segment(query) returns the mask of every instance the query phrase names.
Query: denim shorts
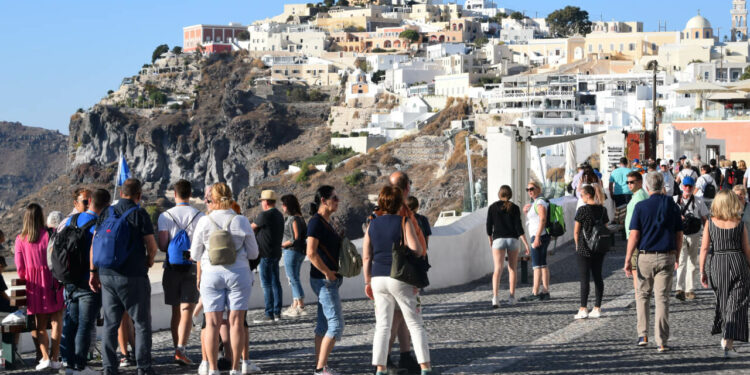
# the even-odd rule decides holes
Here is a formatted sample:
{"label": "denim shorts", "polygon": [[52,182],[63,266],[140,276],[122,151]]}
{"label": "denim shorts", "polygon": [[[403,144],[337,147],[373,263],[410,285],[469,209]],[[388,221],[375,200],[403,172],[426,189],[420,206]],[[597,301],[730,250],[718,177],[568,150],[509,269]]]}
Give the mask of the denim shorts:
{"label": "denim shorts", "polygon": [[310,281],[311,288],[318,297],[317,312],[315,335],[320,337],[324,336],[340,340],[343,332],[344,324],[341,301],[339,293],[339,289],[343,281],[340,276],[336,281],[331,282],[325,279],[311,278]]}
{"label": "denim shorts", "polygon": [[531,236],[531,245],[532,243],[531,252],[532,268],[547,268],[547,249],[550,242],[550,236],[545,234],[541,236],[540,241],[541,242],[540,247],[536,248],[532,246],[535,240],[535,236]]}
{"label": "denim shorts", "polygon": [[242,311],[248,309],[253,283],[253,276],[249,269],[241,268],[234,270],[229,270],[220,268],[201,273],[200,292],[203,304],[204,312],[219,312],[224,311],[227,307],[231,311]]}
{"label": "denim shorts", "polygon": [[519,248],[519,242],[517,238],[496,238],[492,243],[492,248],[495,249],[505,250],[512,251],[517,251]]}

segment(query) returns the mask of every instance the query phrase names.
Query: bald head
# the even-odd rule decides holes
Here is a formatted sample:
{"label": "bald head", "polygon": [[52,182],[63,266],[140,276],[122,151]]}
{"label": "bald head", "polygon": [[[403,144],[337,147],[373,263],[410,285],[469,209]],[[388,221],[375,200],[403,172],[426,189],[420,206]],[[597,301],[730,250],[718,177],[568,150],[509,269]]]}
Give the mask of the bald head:
{"label": "bald head", "polygon": [[410,190],[410,180],[408,176],[405,172],[400,171],[396,171],[391,174],[389,178],[389,183],[390,181],[391,186],[398,187],[401,189],[405,197],[409,196]]}

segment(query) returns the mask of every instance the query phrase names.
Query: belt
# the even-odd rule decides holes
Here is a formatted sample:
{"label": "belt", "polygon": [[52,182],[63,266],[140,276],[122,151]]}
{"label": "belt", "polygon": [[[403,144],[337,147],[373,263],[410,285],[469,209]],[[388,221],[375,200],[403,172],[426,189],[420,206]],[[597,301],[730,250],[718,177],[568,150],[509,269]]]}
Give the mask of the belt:
{"label": "belt", "polygon": [[676,251],[654,251],[642,250],[638,250],[638,253],[641,254],[672,254]]}

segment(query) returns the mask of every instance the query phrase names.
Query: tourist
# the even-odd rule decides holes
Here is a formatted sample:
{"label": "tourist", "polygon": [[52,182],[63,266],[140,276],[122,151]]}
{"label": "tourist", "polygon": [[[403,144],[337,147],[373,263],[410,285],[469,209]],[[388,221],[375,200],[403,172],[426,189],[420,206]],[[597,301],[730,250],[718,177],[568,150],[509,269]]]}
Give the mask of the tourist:
{"label": "tourist", "polygon": [[[595,200],[598,204],[603,205],[606,200],[606,197],[602,185],[600,178],[592,167],[587,166],[584,170],[580,183],[577,188],[579,192],[579,198],[576,209],[577,209],[584,205],[583,201],[580,198],[580,193],[584,186],[592,186],[595,190]],[[632,198],[629,194],[627,197],[623,198],[627,201]]]}
{"label": "tourist", "polygon": [[629,226],[630,231],[624,270],[628,278],[632,276],[631,256],[638,248],[637,269],[638,285],[639,289],[636,295],[638,346],[648,346],[648,333],[650,301],[652,293],[655,297],[655,316],[654,329],[659,353],[668,350],[669,328],[669,299],[674,271],[678,265],[677,261],[682,244],[682,226],[679,209],[671,197],[663,196],[663,186],[665,182],[660,173],[650,173],[645,176],[646,186],[650,196],[636,205]]}
{"label": "tourist", "polygon": [[[19,279],[26,281],[27,314],[34,317],[35,331],[42,357],[35,370],[60,369],[62,364],[58,361],[60,353],[60,344],[64,303],[62,288],[52,275],[47,265],[47,247],[49,240],[49,235],[45,227],[42,209],[37,203],[31,203],[26,207],[23,217],[23,227],[15,242],[15,263]],[[51,335],[47,334],[47,325],[51,323]]]}
{"label": "tourist", "polygon": [[577,168],[577,172],[574,176],[570,185],[570,187],[578,199],[580,199],[580,194],[577,188],[580,184],[581,178],[583,175],[584,169],[589,165],[585,162],[580,164],[579,164]]}
{"label": "tourist", "polygon": [[712,167],[710,171],[714,181],[716,182],[718,188],[719,185],[720,187],[721,177],[721,171],[719,167],[717,167],[717,160],[715,159],[710,159],[708,164]]}
{"label": "tourist", "polygon": [[[662,160],[660,163],[660,168],[659,172],[663,175],[664,181],[670,181],[670,182],[674,181],[674,177],[670,170],[668,161]],[[665,183],[665,193],[668,197],[674,195],[674,191],[675,183]]]}
{"label": "tourist", "polygon": [[[580,307],[575,319],[596,318],[601,317],[601,305],[604,285],[602,275],[602,267],[605,253],[589,247],[587,239],[592,236],[595,224],[600,220],[604,225],[609,221],[606,208],[594,200],[595,192],[593,186],[585,186],[582,190],[582,199],[586,204],[577,210],[575,217],[574,237],[580,278]],[[590,275],[594,280],[596,297],[594,307],[590,314],[588,310],[588,299],[590,287]]]}
{"label": "tourist", "polygon": [[62,220],[60,222],[57,226],[53,227],[57,230],[55,231],[60,231],[71,216],[81,213],[85,212],[88,208],[92,195],[92,191],[84,187],[80,187],[75,189],[72,196],[73,200],[73,208],[71,212]]}
{"label": "tourist", "polygon": [[424,236],[426,244],[429,248],[429,238],[432,234],[430,225],[429,221],[427,217],[418,213],[420,205],[419,201],[416,197],[412,196],[408,196],[406,199],[406,205],[409,209],[414,215],[418,223],[419,228]]}
{"label": "tourist", "polygon": [[233,202],[231,189],[224,183],[215,183],[211,189],[211,199],[207,201],[210,213],[198,220],[190,250],[192,259],[199,261],[200,278],[198,280],[202,303],[205,314],[206,326],[203,342],[208,362],[208,375],[219,375],[218,360],[218,346],[219,330],[223,320],[224,310],[229,310],[228,317],[230,330],[232,355],[231,375],[240,374],[240,362],[247,333],[243,322],[249,303],[253,282],[249,261],[258,257],[258,245],[250,223],[244,216],[238,215],[231,209]]}
{"label": "tourist", "polygon": [[[189,258],[190,245],[193,239],[197,222],[204,214],[197,209],[190,206],[190,199],[192,195],[192,185],[186,180],[182,179],[173,184],[175,206],[161,214],[158,219],[158,244],[161,251],[167,253],[163,265],[164,271],[162,280],[165,305],[171,306],[170,330],[174,349],[174,360],[178,363],[185,365],[192,365],[193,361],[187,356],[186,348],[192,327],[192,320],[191,315],[199,298],[199,292],[197,288],[197,267]],[[174,263],[170,264],[170,258],[182,260]]]}
{"label": "tourist", "polygon": [[682,183],[682,179],[686,177],[691,177],[694,181],[698,178],[698,174],[691,168],[691,164],[690,161],[686,160],[684,162],[684,168],[676,175],[675,180],[677,182],[681,184]]}
{"label": "tourist", "polygon": [[117,373],[116,339],[124,311],[127,311],[135,328],[135,354],[138,374],[153,374],[152,363],[151,288],[147,271],[153,265],[158,245],[154,236],[154,227],[147,211],[139,206],[142,195],[142,186],[139,180],[131,178],[125,181],[120,192],[120,198],[117,203],[101,213],[97,223],[97,231],[105,223],[111,223],[115,218],[108,219],[112,214],[122,216],[130,232],[131,238],[127,246],[128,256],[121,265],[111,268],[99,266],[94,260],[114,255],[117,249],[113,249],[104,238],[95,234],[92,247],[92,266],[89,284],[94,291],[102,290],[102,301],[104,320],[104,350],[102,362],[105,373]]}
{"label": "tourist", "polygon": [[736,176],[736,180],[735,185],[738,185],[747,186],[746,174],[747,168],[746,162],[743,160],[739,160],[737,163]]}
{"label": "tourist", "polygon": [[748,190],[744,186],[738,185],[733,186],[733,192],[737,195],[741,202],[743,210],[741,216],[742,221],[745,225],[750,234],[750,204],[748,204]]}
{"label": "tourist", "polygon": [[702,198],[707,208],[711,206],[713,198],[718,190],[718,186],[711,173],[711,167],[707,164],[703,164],[701,167],[701,173],[700,177],[696,180],[695,184],[694,193],[696,197]]}
{"label": "tourist", "polygon": [[691,177],[687,176],[682,179],[681,189],[682,193],[674,198],[675,203],[679,206],[682,219],[683,234],[682,247],[679,260],[679,267],[677,270],[675,288],[675,298],[682,301],[695,299],[695,295],[694,291],[699,279],[698,266],[698,261],[700,246],[701,229],[709,214],[708,209],[702,198],[695,195],[695,182]]}
{"label": "tourist", "polygon": [[281,314],[287,317],[296,317],[308,314],[304,309],[304,291],[300,277],[300,270],[305,258],[307,226],[302,216],[301,208],[298,199],[293,195],[289,194],[281,197],[282,208],[287,217],[284,224],[284,235],[282,241],[283,254],[285,271],[291,287],[293,300],[292,305]]}
{"label": "tourist", "polygon": [[692,164],[691,162],[692,167],[700,169],[702,167],[703,163],[699,154],[694,154],[692,160]]}
{"label": "tourist", "polygon": [[[627,185],[627,175],[633,170],[628,167],[628,159],[624,157],[621,157],[619,167],[611,172],[609,180],[609,188],[610,196],[614,199],[615,207],[619,207],[627,204],[632,197]],[[603,202],[598,203],[602,204]]]}
{"label": "tourist", "polygon": [[747,165],[745,161],[744,160],[740,160],[738,164],[740,168],[743,172],[742,186],[747,187],[745,188],[750,187],[750,176],[747,171]]}
{"label": "tourist", "polygon": [[498,191],[499,200],[490,206],[487,213],[486,228],[494,263],[494,270],[492,280],[492,308],[498,308],[498,289],[503,270],[505,258],[507,252],[508,262],[509,295],[508,302],[509,306],[515,304],[516,273],[519,248],[519,239],[524,243],[527,257],[530,253],[530,247],[525,235],[519,207],[511,201],[512,193],[510,186],[504,184]]}
{"label": "tourist", "polygon": [[46,227],[49,233],[51,234],[55,233],[64,227],[66,220],[62,213],[59,211],[53,211],[47,216],[46,223]]}
{"label": "tourist", "polygon": [[[84,375],[100,373],[87,366],[89,350],[92,339],[92,335],[101,304],[101,293],[92,291],[89,287],[90,272],[85,272],[80,275],[77,282],[65,284],[66,303],[67,307],[65,311],[61,349],[68,369]],[[75,253],[70,253],[81,262],[78,266],[84,271],[90,267],[90,249],[98,217],[110,204],[111,196],[107,190],[99,189],[93,193],[91,202],[87,205],[88,209],[84,213],[75,214],[63,224],[68,227],[75,219],[76,226],[84,231],[84,235]]]}
{"label": "tourist", "polygon": [[265,306],[264,314],[255,319],[254,323],[274,322],[280,320],[283,294],[280,282],[279,267],[282,254],[281,247],[284,230],[284,220],[283,215],[275,206],[278,199],[276,193],[272,190],[263,190],[260,198],[262,211],[251,225],[256,234],[261,259],[258,268],[260,278],[264,296]]}
{"label": "tourist", "polygon": [[[548,300],[550,297],[549,291],[550,275],[546,260],[547,256],[547,248],[550,242],[550,237],[546,230],[546,226],[549,206],[548,200],[540,197],[541,193],[541,185],[537,182],[532,180],[528,182],[526,190],[531,202],[525,205],[523,210],[527,218],[527,227],[531,238],[531,255],[533,271],[533,286],[531,299]],[[587,176],[585,171],[582,180]],[[543,287],[540,292],[540,285]]]}
{"label": "tourist", "polygon": [[[742,204],[736,195],[729,191],[721,191],[712,204],[709,224],[704,227],[700,261],[701,284],[705,287],[711,286],[716,296],[716,309],[711,334],[722,334],[721,346],[725,357],[733,357],[737,356],[734,346],[734,341],[748,342],[748,294],[750,294],[750,247],[747,229],[741,222]],[[708,273],[706,273],[706,260],[710,247],[713,253],[710,263]]]}
{"label": "tourist", "polygon": [[649,162],[648,166],[647,164],[647,169],[646,173],[657,172],[657,166],[656,162]]}
{"label": "tourist", "polygon": [[[626,238],[629,239],[630,233],[630,225],[633,212],[637,203],[638,203],[649,198],[649,195],[643,187],[643,178],[641,174],[637,172],[632,172],[628,174],[628,179],[627,183],[630,190],[633,194],[631,201],[627,205],[625,224]],[[632,271],[636,271],[638,252],[636,248],[631,257],[631,267]],[[638,292],[638,277],[632,277],[636,296]],[[673,180],[670,178],[666,184],[672,185],[668,182]]]}
{"label": "tourist", "polygon": [[417,358],[423,374],[431,374],[428,338],[424,328],[418,305],[416,288],[408,284],[390,277],[393,247],[402,241],[418,256],[424,256],[425,252],[420,243],[416,234],[416,227],[405,217],[398,214],[404,204],[401,189],[397,187],[386,186],[381,189],[378,200],[378,207],[385,213],[372,220],[364,237],[363,247],[365,294],[371,299],[375,300],[376,318],[376,326],[373,341],[373,365],[377,367],[377,374],[387,374],[387,358],[389,354],[389,341],[395,307],[398,303],[406,324],[413,339]]}
{"label": "tourist", "polygon": [[311,262],[310,275],[310,286],[318,298],[317,307],[317,318],[315,330],[315,358],[316,362],[315,375],[334,375],[338,373],[328,367],[328,359],[336,341],[341,339],[344,326],[341,301],[339,290],[343,281],[342,277],[337,273],[342,239],[330,224],[332,214],[338,209],[339,199],[332,186],[325,185],[318,188],[313,203],[310,208],[312,217],[308,223],[306,256]]}
{"label": "tourist", "polygon": [[117,336],[118,346],[120,353],[119,368],[127,368],[136,365],[136,362],[131,352],[135,350],[136,341],[135,343],[135,328],[132,320],[126,311],[123,311],[121,322],[117,331]]}

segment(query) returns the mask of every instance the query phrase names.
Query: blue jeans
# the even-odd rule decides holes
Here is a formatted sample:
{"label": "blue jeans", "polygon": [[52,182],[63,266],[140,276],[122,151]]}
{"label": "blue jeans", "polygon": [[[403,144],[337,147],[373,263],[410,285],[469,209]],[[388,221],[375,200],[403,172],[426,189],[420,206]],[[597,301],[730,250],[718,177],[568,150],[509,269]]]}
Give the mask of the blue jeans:
{"label": "blue jeans", "polygon": [[147,276],[133,277],[109,275],[101,275],[103,312],[104,318],[104,349],[102,361],[104,374],[118,374],[119,362],[117,356],[118,340],[118,330],[125,310],[130,315],[135,327],[135,352],[137,368],[147,372],[151,371],[152,361],[151,353],[152,349],[151,308],[150,310],[151,292],[150,282]]}
{"label": "blue jeans", "polygon": [[[551,239],[549,235],[543,234],[540,239],[540,247],[534,248],[532,245],[530,253],[531,251],[532,268],[536,269],[539,268],[547,268],[547,249]],[[535,240],[535,236],[531,236],[531,245]]]}
{"label": "blue jeans", "polygon": [[268,316],[280,315],[282,304],[282,290],[280,282],[279,267],[280,258],[267,258],[263,257],[260,261],[258,268],[264,295],[265,307],[265,314]]}
{"label": "blue jeans", "polygon": [[293,298],[296,299],[304,299],[304,292],[300,278],[300,272],[301,266],[305,258],[305,254],[292,250],[284,249],[283,254],[285,270],[291,286]]}
{"label": "blue jeans", "polygon": [[61,344],[61,351],[63,358],[66,360],[68,369],[78,370],[82,370],[86,367],[89,348],[91,344],[91,331],[95,328],[95,324],[98,313],[101,306],[101,294],[92,292],[91,290],[78,287],[73,284],[65,284],[66,303],[67,307],[64,316]]}
{"label": "blue jeans", "polygon": [[336,281],[330,282],[325,279],[310,278],[310,284],[312,289],[318,298],[315,335],[321,337],[326,336],[340,341],[344,328],[344,324],[341,301],[339,293],[339,289],[343,281],[340,276]]}

